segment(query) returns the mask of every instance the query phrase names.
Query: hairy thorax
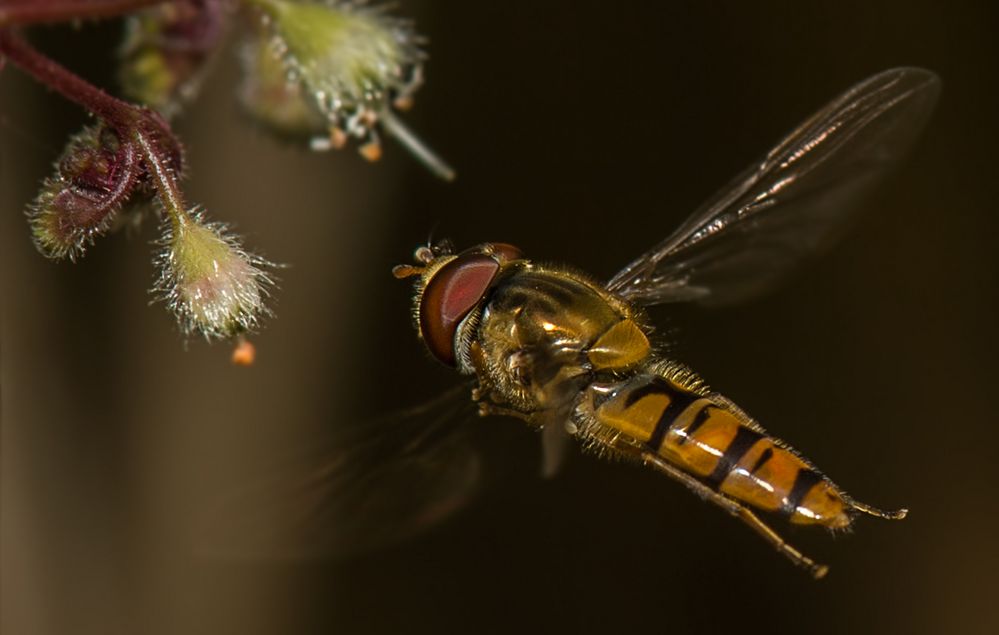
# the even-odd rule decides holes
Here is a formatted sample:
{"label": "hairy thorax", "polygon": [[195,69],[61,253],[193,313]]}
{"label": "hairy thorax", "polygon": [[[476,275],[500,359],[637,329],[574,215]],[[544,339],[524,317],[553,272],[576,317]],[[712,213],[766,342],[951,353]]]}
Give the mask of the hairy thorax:
{"label": "hairy thorax", "polygon": [[479,319],[476,349],[473,354],[475,370],[483,387],[490,392],[490,399],[528,415],[565,406],[596,373],[612,372],[634,366],[647,357],[650,351],[648,340],[637,323],[632,309],[582,277],[533,265],[526,265],[510,274],[497,284]]}

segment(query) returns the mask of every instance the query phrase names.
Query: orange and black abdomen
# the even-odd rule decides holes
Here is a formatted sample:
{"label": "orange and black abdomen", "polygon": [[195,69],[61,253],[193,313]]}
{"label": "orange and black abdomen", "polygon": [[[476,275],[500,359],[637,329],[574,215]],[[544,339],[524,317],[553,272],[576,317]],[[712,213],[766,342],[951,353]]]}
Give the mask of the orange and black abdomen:
{"label": "orange and black abdomen", "polygon": [[763,510],[782,513],[793,523],[823,525],[834,529],[849,526],[848,503],[837,487],[781,442],[770,436],[733,406],[717,396],[693,392],[659,376],[639,375],[628,381],[598,405],[593,414],[598,423],[627,435],[661,457],[728,497]]}

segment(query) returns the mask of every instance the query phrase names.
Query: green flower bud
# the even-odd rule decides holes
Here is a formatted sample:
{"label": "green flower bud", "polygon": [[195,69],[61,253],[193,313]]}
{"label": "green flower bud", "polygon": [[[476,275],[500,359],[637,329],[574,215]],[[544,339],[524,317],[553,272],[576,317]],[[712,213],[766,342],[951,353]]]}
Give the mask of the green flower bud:
{"label": "green flower bud", "polygon": [[270,314],[263,301],[272,282],[265,270],[274,266],[262,258],[245,253],[235,236],[226,233],[223,225],[204,223],[199,213],[190,213],[169,222],[162,243],[164,248],[157,260],[162,269],[155,290],[176,315],[184,333],[199,332],[207,338],[229,338],[254,328],[263,315]]}

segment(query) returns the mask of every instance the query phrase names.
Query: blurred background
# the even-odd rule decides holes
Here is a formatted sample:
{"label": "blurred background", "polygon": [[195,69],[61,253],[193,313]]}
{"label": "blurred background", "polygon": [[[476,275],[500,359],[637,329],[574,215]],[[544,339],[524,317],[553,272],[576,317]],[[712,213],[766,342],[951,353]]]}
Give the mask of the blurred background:
{"label": "blurred background", "polygon": [[[0,73],[0,173],[2,476],[2,629],[5,634],[529,632],[999,632],[999,416],[995,404],[999,275],[996,139],[999,104],[999,9],[986,2],[778,3],[437,2],[406,0],[395,9],[429,38],[427,80],[406,120],[459,170],[454,184],[440,183],[390,141],[381,164],[369,165],[351,151],[315,155],[275,142],[246,122],[235,102],[236,64],[223,53],[201,97],[176,126],[189,151],[188,197],[242,232],[249,246],[284,264],[273,318],[256,338],[258,363],[249,369],[230,366],[228,346],[183,339],[162,305],[149,306],[156,221],[100,241],[77,265],[48,263],[33,249],[22,212],[84,114],[7,67]],[[903,523],[860,518],[852,535],[777,526],[800,549],[832,568],[827,580],[813,582],[735,521],[659,475],[574,452],[560,477],[537,479],[538,438],[520,422],[503,419],[473,420],[490,438],[504,473],[459,515],[410,543],[344,561],[282,562],[207,558],[193,548],[219,497],[290,454],[323,442],[338,426],[425,401],[459,381],[425,355],[410,323],[410,287],[388,273],[432,233],[464,246],[490,240],[515,243],[536,259],[568,263],[604,279],[677,226],[699,203],[804,118],[853,83],[897,64],[925,66],[944,80],[941,104],[909,160],[877,190],[857,228],[836,250],[776,293],[740,308],[712,312],[677,308],[652,313],[677,356],[863,502],[913,510]],[[112,61],[121,23],[111,21],[79,29],[41,28],[32,37],[43,50],[95,82],[113,88]]]}

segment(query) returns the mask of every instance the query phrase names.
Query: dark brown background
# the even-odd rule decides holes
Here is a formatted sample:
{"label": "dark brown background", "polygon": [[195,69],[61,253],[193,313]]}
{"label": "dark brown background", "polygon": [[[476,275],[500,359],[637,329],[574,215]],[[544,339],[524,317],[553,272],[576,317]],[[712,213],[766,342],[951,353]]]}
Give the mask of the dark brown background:
{"label": "dark brown background", "polygon": [[[381,165],[370,167],[352,153],[312,155],[274,143],[245,124],[234,105],[232,55],[223,55],[201,98],[178,126],[190,149],[189,195],[217,219],[235,223],[253,247],[285,264],[274,319],[257,338],[259,364],[248,370],[229,367],[226,346],[183,341],[161,306],[148,307],[154,221],[137,236],[105,238],[77,266],[49,264],[33,251],[21,211],[82,114],[6,67],[0,75],[0,240],[2,244],[2,631],[10,634],[525,632],[821,632],[992,633],[998,631],[999,429],[995,398],[999,302],[996,199],[997,15],[989,3],[697,3],[521,2],[404,2],[401,8],[431,40],[428,81],[408,119],[460,172],[453,186],[436,182],[393,144]],[[655,316],[676,341],[674,352],[863,501],[913,509],[902,524],[860,519],[852,536],[789,529],[792,541],[833,568],[827,580],[813,583],[738,524],[658,475],[577,455],[554,482],[535,481],[535,437],[515,421],[481,420],[511,445],[497,449],[512,471],[463,513],[418,541],[344,563],[273,564],[205,560],[189,549],[215,497],[286,452],[311,444],[348,419],[420,402],[456,380],[425,357],[409,325],[409,288],[387,275],[432,229],[462,246],[487,240],[512,241],[539,259],[568,262],[605,278],[680,222],[691,209],[793,125],[847,86],[886,67],[906,64],[933,68],[945,82],[940,107],[910,161],[877,192],[858,228],[836,251],[769,298],[726,312],[660,311]],[[81,30],[43,29],[38,44],[79,72],[107,85],[117,23]]]}

